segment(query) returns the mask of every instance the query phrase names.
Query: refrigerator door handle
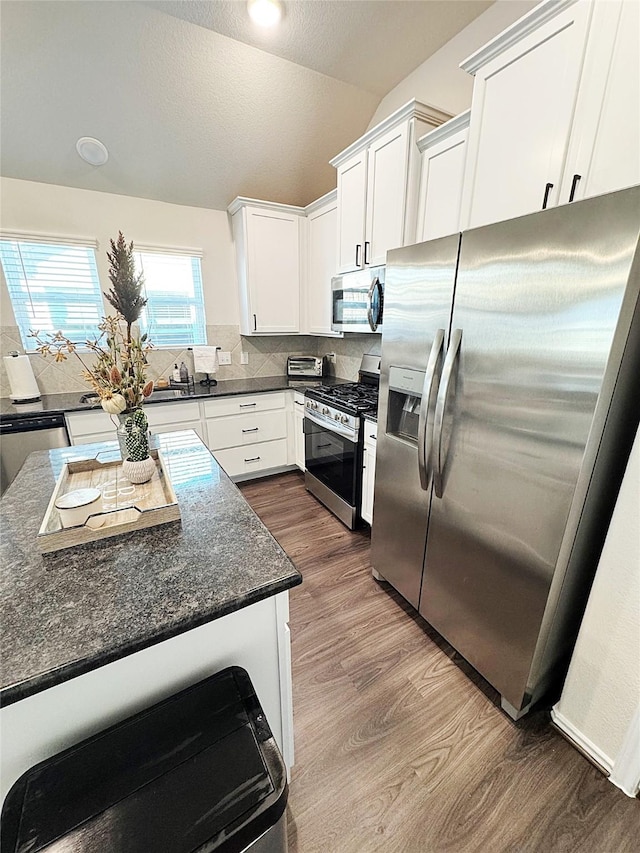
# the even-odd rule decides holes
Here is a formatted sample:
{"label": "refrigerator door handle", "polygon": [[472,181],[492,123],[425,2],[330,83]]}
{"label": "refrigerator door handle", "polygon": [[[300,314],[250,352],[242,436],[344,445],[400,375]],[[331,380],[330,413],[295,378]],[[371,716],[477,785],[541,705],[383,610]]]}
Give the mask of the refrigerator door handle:
{"label": "refrigerator door handle", "polygon": [[438,329],[435,334],[426,368],[419,415],[418,428],[418,466],[421,488],[425,491],[429,488],[431,449],[433,434],[433,426],[429,427],[429,408],[434,386],[438,361],[444,349],[445,329]]}
{"label": "refrigerator door handle", "polygon": [[449,346],[444,363],[442,377],[437,399],[434,422],[434,434],[433,449],[435,454],[434,475],[434,487],[437,498],[443,498],[443,476],[444,466],[442,438],[444,418],[448,403],[451,379],[456,360],[460,352],[462,333],[462,329],[455,329],[452,333]]}

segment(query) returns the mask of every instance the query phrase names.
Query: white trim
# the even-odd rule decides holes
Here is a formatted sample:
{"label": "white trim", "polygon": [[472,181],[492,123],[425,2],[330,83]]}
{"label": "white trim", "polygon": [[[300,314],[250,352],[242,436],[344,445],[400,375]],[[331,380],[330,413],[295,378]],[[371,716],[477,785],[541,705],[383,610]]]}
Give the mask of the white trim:
{"label": "white trim", "polygon": [[262,200],[244,197],[236,197],[227,208],[228,213],[232,216],[245,207],[254,207],[283,212],[290,214],[304,215],[306,208],[297,206],[284,204]]}
{"label": "white trim", "polygon": [[459,131],[469,127],[471,110],[469,109],[434,129],[425,134],[418,139],[416,144],[420,152],[446,139]]}
{"label": "white trim", "polygon": [[337,201],[337,187],[316,200],[312,202],[304,208],[306,216],[308,216],[324,206]]}
{"label": "white trim", "polygon": [[452,118],[451,114],[413,99],[401,107],[358,139],[328,162],[336,168],[363,149],[380,136],[403,122],[413,118],[438,126],[446,122]]}
{"label": "white trim", "polygon": [[578,2],[591,2],[591,0],[545,0],[521,18],[463,61],[458,67],[474,76],[479,69],[505,50],[520,41],[531,33],[566,9]]}
{"label": "white trim", "polygon": [[614,764],[610,777],[610,781],[630,797],[635,798],[640,790],[640,706],[638,706],[627,730],[624,740]]}
{"label": "white trim", "polygon": [[22,242],[32,242],[44,244],[63,245],[77,245],[90,248],[99,249],[99,243],[96,237],[81,237],[65,235],[54,235],[47,233],[30,232],[24,231],[5,229],[0,229],[0,239],[3,239]]}
{"label": "white trim", "polygon": [[560,732],[581,752],[590,759],[608,776],[610,775],[614,764],[613,760],[583,734],[565,717],[554,706],[551,710],[551,718],[553,723]]}
{"label": "white trim", "polygon": [[134,253],[153,253],[171,255],[181,255],[202,258],[204,253],[201,248],[178,247],[161,245],[156,245],[139,243],[133,240],[133,249]]}

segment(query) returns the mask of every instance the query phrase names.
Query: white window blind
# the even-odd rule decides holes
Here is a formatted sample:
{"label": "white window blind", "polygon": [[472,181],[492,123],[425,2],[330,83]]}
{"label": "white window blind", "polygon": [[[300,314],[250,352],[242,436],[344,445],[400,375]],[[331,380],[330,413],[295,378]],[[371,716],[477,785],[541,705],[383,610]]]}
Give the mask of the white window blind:
{"label": "white window blind", "polygon": [[137,270],[143,273],[145,293],[148,301],[140,320],[141,330],[147,333],[151,342],[156,346],[179,347],[206,344],[206,327],[200,261],[199,257],[178,253],[165,253],[154,251],[134,251]]}
{"label": "white window blind", "polygon": [[28,336],[30,330],[53,333],[59,331],[75,342],[82,343],[89,338],[95,338],[98,333],[97,327],[104,312],[94,246],[0,239],[0,256],[9,293],[25,350],[33,351],[38,344]]}

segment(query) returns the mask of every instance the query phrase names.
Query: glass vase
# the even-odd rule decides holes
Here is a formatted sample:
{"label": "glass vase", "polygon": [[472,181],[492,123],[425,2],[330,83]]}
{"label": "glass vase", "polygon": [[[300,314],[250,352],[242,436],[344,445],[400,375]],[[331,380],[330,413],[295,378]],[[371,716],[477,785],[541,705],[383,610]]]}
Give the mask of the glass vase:
{"label": "glass vase", "polygon": [[[121,458],[123,461],[127,459],[128,453],[126,442],[127,436],[128,434],[125,427],[125,421],[137,410],[132,410],[117,414],[119,424],[116,430],[116,436],[118,441]],[[147,436],[150,441],[150,430],[147,428]]]}

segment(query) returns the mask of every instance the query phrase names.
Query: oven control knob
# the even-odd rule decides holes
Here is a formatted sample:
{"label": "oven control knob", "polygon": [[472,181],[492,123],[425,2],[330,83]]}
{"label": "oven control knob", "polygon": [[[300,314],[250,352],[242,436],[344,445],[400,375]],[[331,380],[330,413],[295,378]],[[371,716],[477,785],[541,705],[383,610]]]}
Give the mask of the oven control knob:
{"label": "oven control knob", "polygon": [[328,408],[324,407],[323,406],[322,413],[323,415],[327,415],[330,414],[330,410]]}
{"label": "oven control knob", "polygon": [[339,421],[340,419],[340,415],[337,413],[335,413],[334,417],[336,421]]}
{"label": "oven control knob", "polygon": [[348,423],[348,418],[346,415],[342,415],[340,419],[341,423],[346,424],[344,423]]}

